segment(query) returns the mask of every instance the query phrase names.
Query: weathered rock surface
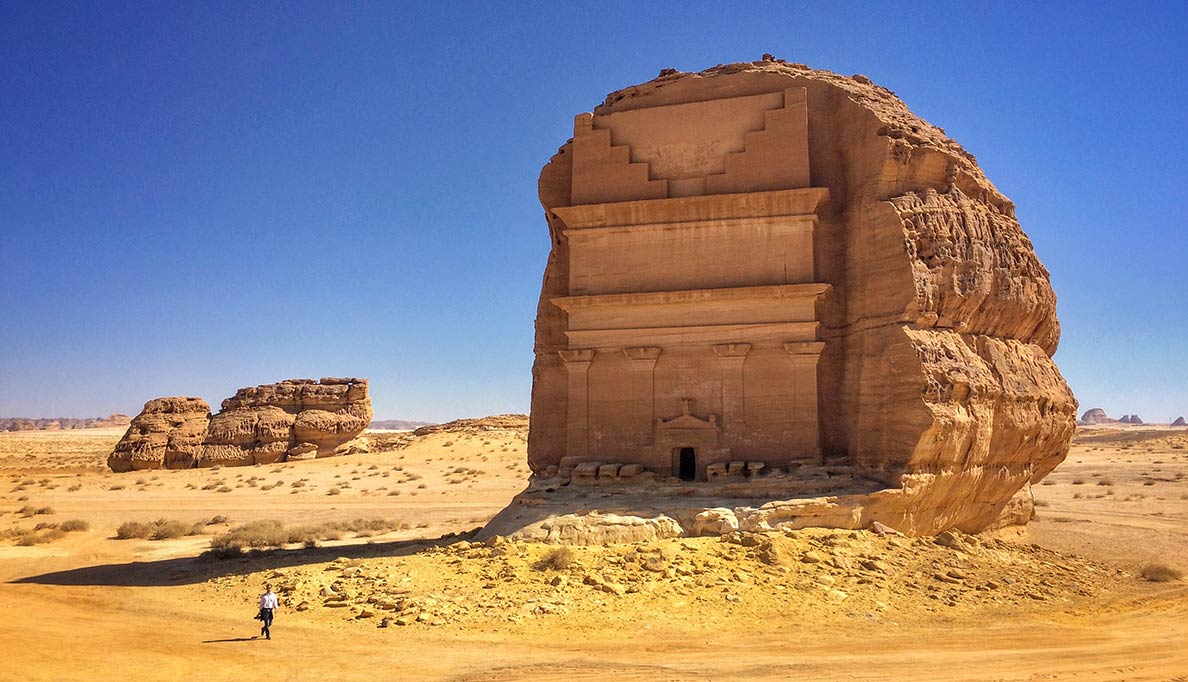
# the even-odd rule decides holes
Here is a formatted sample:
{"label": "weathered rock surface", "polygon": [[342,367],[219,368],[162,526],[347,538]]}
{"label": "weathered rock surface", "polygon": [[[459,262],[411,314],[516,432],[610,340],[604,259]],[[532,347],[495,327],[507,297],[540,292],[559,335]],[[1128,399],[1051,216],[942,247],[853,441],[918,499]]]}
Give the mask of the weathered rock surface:
{"label": "weathered rock surface", "polygon": [[357,437],[367,428],[373,415],[366,379],[344,378],[286,380],[279,383],[240,389],[234,396],[223,401],[221,411],[212,417],[206,403],[196,398],[163,398],[149,402],[109,458],[109,465],[115,472],[143,468],[183,468],[215,466],[238,466],[315,458],[364,451],[367,444]]}
{"label": "weathered rock surface", "polygon": [[1188,426],[1188,423],[1183,416],[1179,416],[1171,424],[1171,426],[1177,426],[1175,427],[1184,426]]}
{"label": "weathered rock surface", "polygon": [[133,470],[191,467],[206,436],[210,415],[209,405],[199,397],[164,397],[148,401],[140,414],[132,420],[128,429],[108,458],[108,465],[114,472],[125,472]]}
{"label": "weathered rock surface", "polygon": [[[1013,204],[986,178],[973,157],[937,127],[915,116],[892,92],[861,77],[849,77],[767,58],[761,62],[724,65],[696,73],[671,73],[609,95],[593,114],[578,116],[574,135],[542,170],[538,190],[553,241],[538,307],[529,462],[537,477],[555,476],[564,462],[630,462],[597,450],[618,445],[604,429],[572,432],[648,387],[606,391],[603,398],[572,389],[576,380],[596,387],[599,358],[646,367],[649,362],[668,377],[686,370],[661,341],[600,347],[594,333],[569,328],[573,312],[597,305],[630,305],[639,288],[612,302],[610,295],[581,297],[592,275],[570,271],[575,234],[605,230],[596,223],[566,224],[566,215],[603,213],[640,231],[632,217],[682,197],[698,198],[681,210],[714,229],[724,193],[767,201],[771,191],[828,189],[828,200],[815,209],[811,279],[714,284],[720,286],[828,284],[828,293],[815,303],[818,340],[824,344],[817,371],[819,461],[842,462],[887,487],[875,497],[821,513],[820,525],[870,523],[870,507],[879,508],[877,520],[907,532],[930,533],[954,527],[972,533],[999,522],[1018,492],[1047,475],[1067,454],[1076,419],[1076,400],[1053,362],[1060,331],[1050,279],[1016,218]],[[687,153],[675,124],[659,132],[689,163],[688,169],[652,148],[645,160],[646,145],[598,138],[615,116],[657,107],[676,107],[735,98],[776,96],[778,92],[786,109],[771,108],[745,134],[745,151],[728,151],[724,172],[706,174],[704,155]],[[808,141],[806,165],[764,164],[762,146],[781,134],[791,98],[807,110]],[[744,367],[766,350],[757,342],[754,349],[713,346],[723,365]],[[699,389],[692,379],[663,397],[670,403]],[[674,412],[644,416],[624,430],[643,429]],[[747,405],[777,388],[747,386]],[[680,263],[655,262],[655,281]],[[674,269],[668,291],[680,290],[685,272]],[[699,418],[729,438],[730,423]],[[591,396],[570,411],[568,395]],[[706,413],[733,409],[725,397]],[[788,166],[787,177],[768,177],[778,165]],[[722,269],[731,257],[727,243],[718,257]],[[714,406],[713,390],[696,399]],[[640,131],[622,127],[622,133],[643,139]],[[573,338],[591,338],[587,351]]]}
{"label": "weathered rock surface", "polygon": [[1118,421],[1110,418],[1103,408],[1091,408],[1084,413],[1080,418],[1080,423],[1088,425],[1110,423]]}

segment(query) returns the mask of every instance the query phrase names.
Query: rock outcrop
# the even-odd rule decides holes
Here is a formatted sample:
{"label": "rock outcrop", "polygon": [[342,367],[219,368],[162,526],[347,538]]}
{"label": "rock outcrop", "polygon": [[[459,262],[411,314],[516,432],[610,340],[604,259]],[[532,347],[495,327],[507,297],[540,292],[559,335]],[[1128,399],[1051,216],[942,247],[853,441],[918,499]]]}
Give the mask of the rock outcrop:
{"label": "rock outcrop", "polygon": [[1091,408],[1082,415],[1079,420],[1080,423],[1086,425],[1113,423],[1117,421],[1108,417],[1103,408]]}
{"label": "rock outcrop", "polygon": [[197,398],[159,398],[146,404],[144,412],[137,417],[108,460],[113,471],[154,468],[184,468],[214,466],[238,466],[307,459],[358,452],[366,449],[366,443],[357,438],[367,427],[373,415],[366,379],[347,378],[288,379],[279,383],[240,389],[234,396],[223,401],[221,411],[212,417],[206,403]]}
{"label": "rock outcrop", "polygon": [[132,419],[128,429],[108,458],[108,466],[115,472],[150,469],[192,467],[197,453],[205,438],[211,415],[209,406],[203,399],[195,397],[163,397],[148,401],[139,415]]}
{"label": "rock outcrop", "polygon": [[[733,458],[773,475],[803,464],[841,463],[886,487],[877,505],[852,505],[852,512],[820,523],[865,527],[875,520],[911,533],[986,529],[1005,513],[1024,519],[1015,494],[1044,477],[1066,457],[1074,429],[1077,403],[1052,359],[1061,334],[1050,279],[1015,217],[1014,205],[987,179],[972,156],[937,127],[915,116],[892,92],[859,75],[850,77],[771,59],[690,73],[668,72],[649,82],[612,93],[592,113],[575,118],[575,134],[542,170],[538,187],[552,242],[537,314],[529,463],[537,479],[562,475],[582,464],[639,462],[661,476],[685,476],[685,453],[697,477],[707,461],[751,448],[771,454]],[[789,383],[774,379],[791,358],[798,386],[816,379],[811,398],[799,395],[783,437],[801,459],[780,461],[778,428],[732,440],[730,429],[780,419],[776,399]],[[626,242],[671,239],[673,257],[636,264],[598,252],[597,269],[575,257],[604,247],[612,237]],[[743,243],[756,234],[770,244],[748,273]],[[635,340],[621,310],[653,320]],[[638,419],[625,406],[639,395],[656,407]],[[680,305],[717,320],[690,327]],[[628,436],[648,450],[637,459],[622,456]],[[654,381],[604,383],[616,371],[627,377],[653,375]],[[593,420],[629,413],[617,431]],[[739,307],[784,296],[765,312]],[[725,343],[713,335],[734,324],[738,339]],[[703,261],[706,239],[716,239],[717,258]],[[716,118],[686,114],[698,108],[729,114]],[[704,434],[685,443],[677,428]],[[790,142],[807,124],[807,143]],[[709,338],[703,360],[696,339]],[[732,301],[709,310],[709,298]],[[812,231],[793,234],[801,219]],[[784,270],[767,263],[778,255]]]}
{"label": "rock outcrop", "polygon": [[1179,416],[1171,424],[1171,426],[1175,427],[1188,426],[1188,423],[1183,416]]}

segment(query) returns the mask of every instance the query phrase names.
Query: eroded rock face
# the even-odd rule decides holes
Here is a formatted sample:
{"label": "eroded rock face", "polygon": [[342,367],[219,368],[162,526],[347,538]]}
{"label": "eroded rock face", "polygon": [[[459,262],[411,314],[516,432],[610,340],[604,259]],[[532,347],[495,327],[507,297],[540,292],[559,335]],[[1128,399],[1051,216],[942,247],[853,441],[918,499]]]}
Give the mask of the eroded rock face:
{"label": "eroded rock face", "polygon": [[148,401],[139,415],[132,419],[128,429],[108,458],[108,465],[115,472],[150,469],[192,467],[206,435],[211,415],[209,405],[199,397],[163,397]]}
{"label": "eroded rock face", "polygon": [[357,438],[367,427],[373,415],[366,379],[346,378],[324,378],[320,380],[298,379],[240,389],[234,396],[223,401],[221,411],[212,417],[206,403],[196,398],[162,398],[149,402],[109,458],[109,465],[115,472],[140,468],[183,468],[214,466],[240,466],[345,454],[366,450],[366,444]]}
{"label": "eroded rock face", "polygon": [[[835,523],[852,527],[877,520],[906,532],[977,531],[994,525],[1003,513],[1022,519],[1015,494],[1043,477],[1065,458],[1075,426],[1077,402],[1052,360],[1060,334],[1049,276],[1015,217],[1014,206],[984,175],[973,157],[939,129],[912,114],[894,94],[861,76],[848,77],[776,60],[720,66],[698,73],[671,73],[612,94],[592,113],[575,118],[575,135],[541,171],[539,193],[552,239],[537,316],[529,462],[537,477],[559,476],[585,462],[641,463],[660,476],[692,476],[727,459],[765,464],[768,472],[828,461],[852,464],[857,474],[886,484],[886,492]],[[635,264],[632,245],[670,238],[669,257]],[[687,112],[719,113],[718,134],[706,128],[708,118]],[[626,240],[619,251],[596,252],[615,239]],[[810,400],[792,392],[815,380]],[[702,316],[693,329],[688,310]],[[698,441],[680,434],[699,429]],[[781,255],[784,271],[770,264]],[[787,226],[811,224],[804,233]],[[630,329],[647,330],[634,341]]]}

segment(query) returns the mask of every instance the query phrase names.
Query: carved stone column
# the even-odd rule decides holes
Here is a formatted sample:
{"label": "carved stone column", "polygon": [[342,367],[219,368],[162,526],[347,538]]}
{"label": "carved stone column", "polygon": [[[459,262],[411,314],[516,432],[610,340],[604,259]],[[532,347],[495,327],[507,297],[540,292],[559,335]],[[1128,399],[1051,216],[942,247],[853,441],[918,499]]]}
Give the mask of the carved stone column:
{"label": "carved stone column", "polygon": [[746,357],[751,348],[751,344],[743,343],[713,345],[713,350],[719,361],[720,367],[721,402],[723,413],[723,428],[728,429],[745,423],[745,399],[744,366]]}
{"label": "carved stone column", "polygon": [[661,347],[629,347],[622,350],[628,361],[631,371],[632,394],[642,408],[647,410],[648,418],[646,423],[650,426],[656,419],[654,401],[654,369],[661,351]]}
{"label": "carved stone column", "polygon": [[557,351],[565,364],[568,380],[567,431],[567,455],[582,457],[588,455],[588,433],[589,429],[588,410],[588,371],[596,351],[592,349],[581,349],[579,350],[563,350]]}
{"label": "carved stone column", "polygon": [[794,425],[805,434],[799,445],[803,455],[820,458],[820,430],[818,408],[817,368],[825,342],[789,342],[782,345],[792,361],[793,370],[793,403],[791,407]]}

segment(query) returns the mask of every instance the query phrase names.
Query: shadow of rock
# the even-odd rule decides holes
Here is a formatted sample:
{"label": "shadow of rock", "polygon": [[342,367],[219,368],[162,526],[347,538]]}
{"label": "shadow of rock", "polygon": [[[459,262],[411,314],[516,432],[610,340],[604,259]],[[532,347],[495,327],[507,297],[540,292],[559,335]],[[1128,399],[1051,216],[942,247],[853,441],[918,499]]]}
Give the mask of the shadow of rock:
{"label": "shadow of rock", "polygon": [[9,582],[50,585],[153,587],[201,583],[215,578],[331,561],[337,558],[367,558],[411,555],[429,547],[448,545],[473,536],[473,532],[446,535],[435,539],[421,539],[334,546],[325,548],[253,550],[234,558],[219,558],[206,554],[196,557],[185,557],[152,561],[97,565],[24,577]]}

